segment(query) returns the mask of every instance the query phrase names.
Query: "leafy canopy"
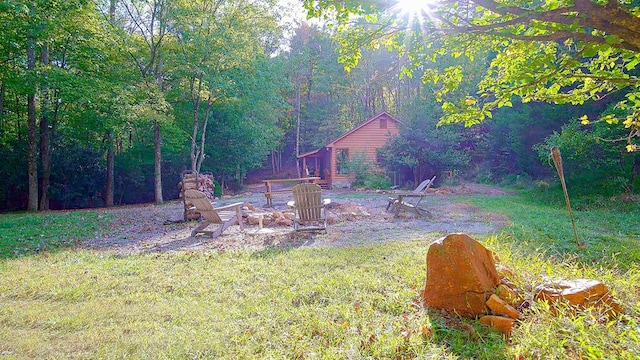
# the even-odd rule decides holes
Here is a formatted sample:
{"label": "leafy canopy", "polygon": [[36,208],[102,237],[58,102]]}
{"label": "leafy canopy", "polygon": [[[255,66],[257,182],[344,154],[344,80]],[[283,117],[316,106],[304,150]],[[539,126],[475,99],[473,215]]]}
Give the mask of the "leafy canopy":
{"label": "leafy canopy", "polygon": [[[482,122],[498,108],[509,107],[514,96],[520,97],[523,102],[542,101],[551,103],[580,105],[590,100],[599,100],[615,93],[624,94],[616,105],[625,115],[621,117],[607,116],[597,120],[619,125],[627,130],[622,140],[627,140],[627,151],[640,150],[637,139],[640,134],[640,79],[636,68],[640,61],[640,3],[626,1],[550,0],[535,2],[520,0],[443,0],[425,1],[420,8],[411,10],[400,7],[400,2],[386,0],[352,1],[318,0],[304,0],[310,17],[322,17],[337,27],[341,35],[341,59],[347,68],[355,66],[359,58],[362,45],[391,47],[404,56],[406,76],[421,71],[424,81],[431,81],[441,86],[435,97],[441,100],[444,113],[440,123],[461,122],[468,126]],[[474,94],[461,95],[455,92],[464,77],[465,69],[460,66],[438,69],[433,65],[443,56],[464,57],[478,61],[487,61],[488,67]],[[593,121],[583,116],[582,121],[585,125]]]}

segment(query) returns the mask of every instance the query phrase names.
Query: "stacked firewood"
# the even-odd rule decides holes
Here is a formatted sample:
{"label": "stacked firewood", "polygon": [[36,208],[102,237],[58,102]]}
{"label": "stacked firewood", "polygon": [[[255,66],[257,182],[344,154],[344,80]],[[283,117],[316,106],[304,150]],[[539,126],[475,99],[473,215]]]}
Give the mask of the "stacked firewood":
{"label": "stacked firewood", "polygon": [[200,219],[200,213],[196,211],[194,206],[189,202],[187,202],[184,195],[184,191],[192,189],[198,190],[204,193],[210,200],[214,200],[214,188],[213,175],[209,173],[203,173],[199,174],[194,172],[184,172],[182,175],[182,181],[178,184],[181,190],[180,195],[184,201],[184,220],[186,221]]}

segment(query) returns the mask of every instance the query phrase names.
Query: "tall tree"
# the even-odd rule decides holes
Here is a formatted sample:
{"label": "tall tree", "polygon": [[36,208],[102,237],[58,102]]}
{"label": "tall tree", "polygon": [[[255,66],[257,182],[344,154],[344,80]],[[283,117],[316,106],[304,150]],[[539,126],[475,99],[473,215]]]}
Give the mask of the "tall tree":
{"label": "tall tree", "polygon": [[[114,130],[110,127],[106,132],[107,146],[107,170],[104,201],[105,201],[105,206],[110,207],[114,205],[114,189],[115,155]],[[109,0],[109,9],[108,16],[110,24],[115,28],[117,28],[116,17],[116,12],[117,0]]]}
{"label": "tall tree", "polygon": [[[27,161],[29,192],[27,208],[33,210],[39,209],[49,209],[50,192],[53,144],[55,132],[60,111],[75,103],[91,104],[96,102],[88,100],[94,92],[82,87],[93,82],[100,73],[101,60],[106,59],[91,40],[100,30],[101,25],[96,16],[94,4],[88,1],[60,2],[38,1],[17,1],[9,3],[3,2],[0,20],[0,30],[5,36],[0,44],[0,52],[3,57],[0,75],[7,91],[18,97],[23,96],[27,99],[27,140],[28,146]],[[12,119],[21,119],[19,108],[12,108]],[[21,131],[19,127],[16,134],[19,140]],[[40,174],[38,170],[38,154],[40,158]],[[40,178],[40,192],[36,187]]]}
{"label": "tall tree", "polygon": [[226,100],[234,90],[234,83],[225,74],[231,70],[248,67],[255,59],[263,54],[267,48],[265,41],[273,37],[278,31],[276,12],[274,9],[276,2],[272,0],[265,0],[249,2],[234,0],[223,0],[217,1],[200,0],[185,2],[175,2],[171,11],[172,31],[176,35],[180,49],[179,54],[174,60],[174,77],[181,79],[182,87],[188,98],[192,108],[191,150],[190,152],[191,170],[199,172],[204,158],[207,129],[210,120],[212,105]]}
{"label": "tall tree", "polygon": [[345,73],[341,66],[337,63],[338,56],[335,45],[326,30],[308,24],[303,22],[296,30],[290,44],[291,48],[287,55],[289,63],[289,74],[294,90],[290,103],[294,105],[297,125],[293,136],[296,152],[303,153],[322,146],[365,118],[362,114],[358,113],[358,117],[344,116],[349,111],[344,111],[351,101],[357,104],[358,100],[354,98]]}
{"label": "tall tree", "polygon": [[[640,19],[637,15],[640,5],[616,0],[601,2],[582,0],[562,2],[547,0],[533,4],[527,1],[476,0],[472,1],[444,0],[432,3],[424,2],[419,9],[410,10],[393,3],[376,1],[348,2],[329,0],[304,0],[311,15],[329,17],[341,23],[341,29],[351,30],[344,43],[344,59],[348,67],[356,64],[360,53],[360,44],[383,43],[393,47],[410,58],[414,68],[422,72],[425,80],[439,82],[442,86],[439,95],[443,102],[443,123],[460,122],[470,125],[478,123],[491,116],[495,109],[512,105],[512,96],[519,96],[523,102],[543,101],[559,104],[582,104],[588,100],[598,100],[620,91],[627,93],[618,103],[618,107],[631,110],[626,117],[609,116],[599,119],[628,128],[627,151],[638,150],[637,138],[640,134],[640,80],[637,76],[637,66],[640,62]],[[484,56],[490,50],[490,65],[475,92],[453,97],[449,91],[456,89],[465,69],[453,67],[440,72],[432,71],[430,63],[441,55],[464,56],[477,59]],[[364,27],[351,27],[347,25],[351,14],[367,15],[368,20],[375,22]],[[429,58],[423,55],[426,48],[436,49],[435,55]]]}
{"label": "tall tree", "polygon": [[[120,4],[126,17],[123,21],[125,29],[132,35],[131,39],[125,38],[125,48],[129,50],[131,57],[139,72],[140,79],[144,84],[145,91],[164,93],[163,85],[164,69],[163,49],[166,41],[165,37],[168,33],[168,24],[167,20],[169,8],[167,0],[123,0]],[[154,140],[154,189],[155,201],[158,205],[163,202],[162,183],[162,138],[160,120],[154,118],[153,122]],[[147,102],[148,105],[156,102]]]}
{"label": "tall tree", "polygon": [[[37,157],[37,138],[36,89],[35,84],[31,83],[27,93],[28,111],[27,117],[28,137],[28,164],[29,186],[29,197],[27,211],[37,211],[38,207],[38,180]],[[29,14],[30,24],[27,37],[27,68],[29,75],[33,76],[36,61],[35,56],[36,51],[35,46],[35,28],[37,28],[35,2],[31,1],[29,4]]]}
{"label": "tall tree", "polygon": [[280,121],[286,114],[289,109],[286,103],[286,94],[288,90],[286,82],[285,71],[279,63],[265,54],[259,59],[254,60],[249,67],[233,70],[227,77],[237,85],[236,90],[227,101],[213,105],[212,126],[208,132],[207,152],[209,156],[205,159],[205,164],[223,182],[230,181],[237,186],[241,186],[248,170],[258,168],[264,165],[264,161],[270,152],[282,140],[283,132],[279,127]]}
{"label": "tall tree", "polygon": [[40,131],[40,160],[42,172],[40,190],[41,198],[40,196],[39,210],[49,210],[49,189],[51,174],[51,146],[50,144],[52,131],[52,127],[50,121],[51,111],[50,90],[48,82],[49,52],[48,44],[46,42],[42,45],[40,62],[45,70],[43,75],[44,81],[41,87],[41,95],[42,99],[41,104]]}

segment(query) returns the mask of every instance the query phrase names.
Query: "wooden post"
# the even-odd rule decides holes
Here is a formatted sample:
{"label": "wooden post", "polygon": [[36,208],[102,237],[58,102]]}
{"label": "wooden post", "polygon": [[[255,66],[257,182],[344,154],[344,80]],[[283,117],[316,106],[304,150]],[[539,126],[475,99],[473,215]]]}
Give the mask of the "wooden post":
{"label": "wooden post", "polygon": [[586,244],[580,244],[575,223],[571,208],[566,185],[563,168],[562,160],[559,148],[554,146],[551,150],[551,157],[553,160],[556,169],[560,178],[561,183],[563,190],[567,207],[570,217],[577,245],[582,248],[586,247]]}

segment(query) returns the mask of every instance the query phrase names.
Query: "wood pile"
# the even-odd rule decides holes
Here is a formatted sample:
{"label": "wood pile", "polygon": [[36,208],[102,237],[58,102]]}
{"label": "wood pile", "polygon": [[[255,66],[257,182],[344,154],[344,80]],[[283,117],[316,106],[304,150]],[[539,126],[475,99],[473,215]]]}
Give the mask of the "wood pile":
{"label": "wood pile", "polygon": [[196,220],[200,218],[200,214],[191,203],[186,201],[184,194],[184,191],[194,189],[203,192],[209,200],[213,201],[214,197],[214,186],[213,175],[210,173],[197,173],[189,171],[185,171],[182,175],[182,180],[178,185],[181,190],[180,195],[184,203],[184,221]]}

